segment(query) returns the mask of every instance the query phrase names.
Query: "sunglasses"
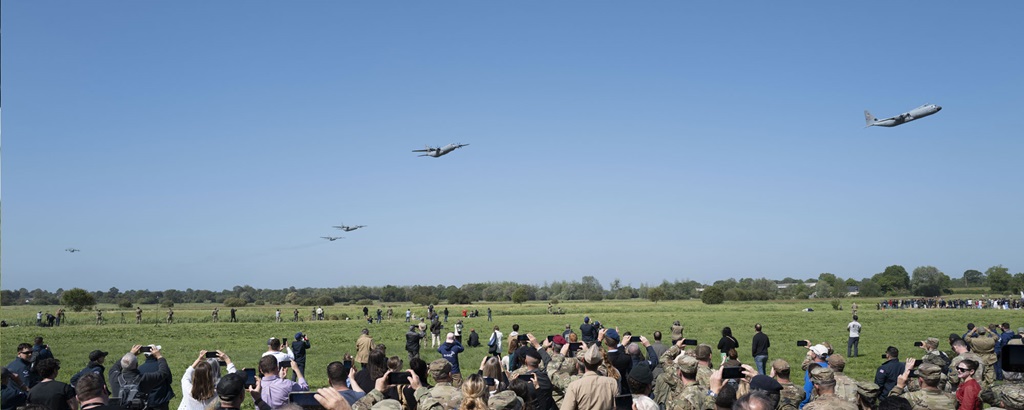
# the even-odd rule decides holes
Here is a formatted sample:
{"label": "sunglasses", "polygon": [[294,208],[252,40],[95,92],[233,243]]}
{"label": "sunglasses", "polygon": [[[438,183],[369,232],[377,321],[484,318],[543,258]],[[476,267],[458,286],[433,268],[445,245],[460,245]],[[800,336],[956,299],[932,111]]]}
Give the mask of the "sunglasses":
{"label": "sunglasses", "polygon": [[961,368],[957,367],[957,370],[960,372],[967,372],[971,370],[966,368]]}
{"label": "sunglasses", "polygon": [[19,352],[19,354],[30,354],[33,352],[29,351],[23,351]]}

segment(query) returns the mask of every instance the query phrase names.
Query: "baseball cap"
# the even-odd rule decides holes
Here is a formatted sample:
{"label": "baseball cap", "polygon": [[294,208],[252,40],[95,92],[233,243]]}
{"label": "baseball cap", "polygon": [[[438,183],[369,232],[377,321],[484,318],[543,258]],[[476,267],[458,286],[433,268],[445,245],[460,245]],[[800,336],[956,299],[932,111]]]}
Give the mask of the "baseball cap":
{"label": "baseball cap", "polygon": [[428,370],[428,374],[436,380],[443,377],[448,376],[451,372],[451,364],[448,360],[444,359],[438,359],[433,361],[429,365]]}
{"label": "baseball cap", "polygon": [[305,335],[301,332],[297,332],[295,335],[295,339],[300,339]]}
{"label": "baseball cap", "polygon": [[89,355],[89,360],[91,361],[95,361],[107,356],[109,352],[105,352],[98,350],[93,350]]}
{"label": "baseball cap", "polygon": [[846,361],[844,357],[839,354],[834,354],[829,356],[827,360],[828,365],[833,368],[837,371],[840,371],[845,368]]}
{"label": "baseball cap", "polygon": [[244,379],[237,373],[230,373],[220,378],[216,386],[216,390],[219,397],[222,401],[230,402],[235,400],[244,393]]}
{"label": "baseball cap", "polygon": [[810,350],[819,356],[823,356],[827,355],[828,351],[828,348],[821,344],[818,344],[811,347]]}
{"label": "baseball cap", "polygon": [[771,365],[773,369],[777,372],[791,369],[790,368],[790,366],[788,362],[783,359],[775,359],[777,360],[773,361]]}
{"label": "baseball cap", "polygon": [[512,390],[504,390],[491,395],[488,400],[488,408],[492,410],[518,410],[523,408],[523,404],[522,399],[517,396]]}
{"label": "baseball cap", "polygon": [[678,368],[684,373],[690,374],[691,373],[696,373],[698,368],[699,364],[698,360],[694,357],[687,355],[683,354],[678,356],[675,361]]}
{"label": "baseball cap", "polygon": [[811,370],[810,377],[811,381],[817,384],[832,382],[834,382],[834,373],[832,369],[827,367],[816,367]]}
{"label": "baseball cap", "polygon": [[942,373],[941,367],[935,365],[930,363],[922,363],[919,367],[917,371],[918,375],[923,378],[927,380],[936,380],[940,378]]}

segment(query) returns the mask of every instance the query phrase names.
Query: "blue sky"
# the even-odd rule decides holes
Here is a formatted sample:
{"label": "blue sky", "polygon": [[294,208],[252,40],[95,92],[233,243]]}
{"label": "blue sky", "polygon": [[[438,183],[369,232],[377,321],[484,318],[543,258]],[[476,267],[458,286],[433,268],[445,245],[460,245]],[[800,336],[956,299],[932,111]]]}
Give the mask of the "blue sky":
{"label": "blue sky", "polygon": [[[1001,263],[1015,273],[1024,270],[1024,171],[1021,167],[1024,85],[1020,2],[993,2],[984,7],[958,2],[638,2],[47,2],[2,2],[3,182],[2,288],[222,289],[245,283],[257,287],[436,284],[508,280],[537,284],[592,275],[606,285],[616,278],[635,285],[687,278],[707,283],[730,277],[808,278],[823,272],[860,279],[892,265],[933,265],[953,277]],[[863,109],[885,118],[926,103],[942,105],[942,113],[898,127],[864,129]],[[456,142],[472,144],[442,158],[419,158],[410,150]],[[331,225],[366,224],[366,229],[340,234]],[[331,243],[319,236],[346,236]]]}

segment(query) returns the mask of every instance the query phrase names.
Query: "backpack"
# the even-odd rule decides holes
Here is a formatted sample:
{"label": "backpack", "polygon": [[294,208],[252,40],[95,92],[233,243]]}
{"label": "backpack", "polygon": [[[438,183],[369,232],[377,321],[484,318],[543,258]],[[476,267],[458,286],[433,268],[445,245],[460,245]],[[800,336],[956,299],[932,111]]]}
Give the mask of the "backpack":
{"label": "backpack", "polygon": [[123,375],[119,375],[119,380],[121,384],[119,392],[120,406],[127,409],[134,410],[144,410],[147,406],[148,393],[144,393],[139,390],[141,377],[143,376],[141,374],[130,382],[126,382]]}

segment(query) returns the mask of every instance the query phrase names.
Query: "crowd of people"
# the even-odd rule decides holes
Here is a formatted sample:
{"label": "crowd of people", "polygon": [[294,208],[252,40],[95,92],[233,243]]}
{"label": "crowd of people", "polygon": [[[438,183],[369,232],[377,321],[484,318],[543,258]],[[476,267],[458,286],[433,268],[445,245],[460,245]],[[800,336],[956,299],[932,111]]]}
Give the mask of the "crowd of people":
{"label": "crowd of people", "polygon": [[[932,409],[981,410],[983,403],[1003,409],[1024,410],[1024,373],[1001,367],[1000,357],[1024,354],[1023,328],[1012,331],[1009,324],[982,326],[968,325],[967,333],[948,335],[949,353],[942,351],[937,336],[915,343],[922,350],[920,359],[901,359],[899,348],[889,346],[873,380],[856,380],[845,373],[847,360],[826,341],[803,341],[807,356],[799,365],[782,359],[770,360],[771,338],[761,324],[754,324],[750,348],[753,364],[738,361],[741,344],[730,327],[723,327],[717,347],[687,339],[679,320],[667,327],[671,341],[663,344],[660,330],[644,336],[621,332],[586,316],[577,330],[568,324],[560,334],[538,337],[515,323],[507,336],[495,325],[486,343],[488,353],[474,370],[464,372],[461,318],[451,332],[441,332],[442,315],[430,309],[430,323],[411,324],[406,336],[405,360],[374,341],[369,327],[362,329],[354,345],[356,354],[330,363],[326,369],[328,384],[313,390],[306,379],[306,358],[313,345],[301,331],[288,339],[270,338],[256,369],[238,369],[224,351],[200,351],[179,379],[182,396],[178,410],[238,409],[248,399],[258,410],[298,409],[312,405],[331,410],[356,409],[450,410],[455,409],[603,410],[836,409]],[[32,343],[19,344],[16,358],[3,369],[3,409],[48,410],[167,410],[174,394],[172,373],[159,345],[136,345],[111,363],[106,360],[109,352],[92,351],[87,366],[72,376],[69,385],[56,380],[62,366],[40,336]],[[850,324],[847,357],[858,355],[854,338],[859,339],[861,327],[855,316]],[[430,330],[431,345],[442,357],[428,363],[419,356]],[[467,346],[482,347],[476,329],[470,329]],[[803,376],[803,387],[796,387],[791,378]]]}
{"label": "crowd of people", "polygon": [[966,299],[922,298],[900,299],[884,299],[876,304],[876,309],[916,309],[920,308],[932,309],[936,308],[945,309],[994,309],[1013,310],[1024,308],[1024,299],[1014,298],[991,298],[983,297],[979,299]]}

